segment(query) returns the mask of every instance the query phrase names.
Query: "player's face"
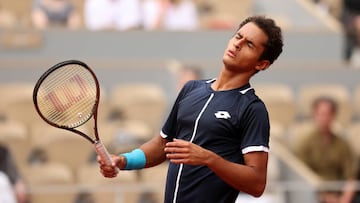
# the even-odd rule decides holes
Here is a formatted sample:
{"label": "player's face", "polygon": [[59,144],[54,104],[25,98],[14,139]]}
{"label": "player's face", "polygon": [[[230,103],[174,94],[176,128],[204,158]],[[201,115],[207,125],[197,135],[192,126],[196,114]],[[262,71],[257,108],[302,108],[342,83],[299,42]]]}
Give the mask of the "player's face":
{"label": "player's face", "polygon": [[265,45],[268,39],[267,35],[255,24],[250,22],[241,27],[229,41],[228,45],[223,56],[223,62],[225,67],[229,68],[234,71],[251,71],[256,72],[257,70],[261,70],[266,69],[269,65],[269,61],[265,60],[259,60],[261,55],[265,49]]}

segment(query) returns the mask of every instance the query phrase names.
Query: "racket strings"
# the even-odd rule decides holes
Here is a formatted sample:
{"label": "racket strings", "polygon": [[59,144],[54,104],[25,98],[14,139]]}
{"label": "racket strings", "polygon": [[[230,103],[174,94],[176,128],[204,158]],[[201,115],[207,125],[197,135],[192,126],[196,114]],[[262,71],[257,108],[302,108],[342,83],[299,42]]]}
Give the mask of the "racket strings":
{"label": "racket strings", "polygon": [[92,74],[86,69],[79,65],[72,64],[57,69],[47,76],[39,88],[37,98],[39,108],[43,115],[45,117],[50,121],[58,125],[73,128],[81,125],[87,121],[92,115],[96,102],[97,86]]}

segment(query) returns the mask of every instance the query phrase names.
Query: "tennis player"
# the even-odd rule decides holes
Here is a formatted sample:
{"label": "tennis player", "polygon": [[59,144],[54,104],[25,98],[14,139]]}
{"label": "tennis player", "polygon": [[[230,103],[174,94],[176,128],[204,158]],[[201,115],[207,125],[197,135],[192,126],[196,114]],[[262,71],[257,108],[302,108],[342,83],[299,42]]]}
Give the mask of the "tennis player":
{"label": "tennis player", "polygon": [[269,133],[270,127],[268,115],[265,105],[256,95],[250,84],[250,79],[258,72],[267,69],[278,57],[281,53],[283,44],[281,30],[272,19],[262,16],[253,16],[244,20],[230,40],[223,55],[223,66],[217,79],[188,81],[180,92],[164,125],[159,135],[135,150],[118,156],[113,155],[114,166],[106,166],[98,156],[101,172],[106,177],[114,177],[119,173],[115,170],[115,166],[123,170],[133,170],[156,166],[169,158],[170,162],[167,177],[165,193],[165,203],[171,203],[208,202],[225,203],[235,202],[238,193],[243,192],[258,197],[262,195],[266,186],[267,167],[269,147]]}

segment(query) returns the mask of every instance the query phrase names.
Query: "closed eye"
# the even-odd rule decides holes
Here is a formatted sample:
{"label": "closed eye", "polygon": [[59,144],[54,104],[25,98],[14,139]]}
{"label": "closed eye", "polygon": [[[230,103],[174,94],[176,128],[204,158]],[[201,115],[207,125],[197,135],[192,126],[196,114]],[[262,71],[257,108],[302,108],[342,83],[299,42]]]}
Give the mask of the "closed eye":
{"label": "closed eye", "polygon": [[[245,39],[246,41],[246,45],[250,48],[254,48],[255,46],[253,42],[247,39]],[[245,38],[239,33],[238,32],[235,36],[236,39],[239,40],[243,38]]]}
{"label": "closed eye", "polygon": [[247,40],[247,46],[251,48],[254,48],[255,46],[252,42]]}

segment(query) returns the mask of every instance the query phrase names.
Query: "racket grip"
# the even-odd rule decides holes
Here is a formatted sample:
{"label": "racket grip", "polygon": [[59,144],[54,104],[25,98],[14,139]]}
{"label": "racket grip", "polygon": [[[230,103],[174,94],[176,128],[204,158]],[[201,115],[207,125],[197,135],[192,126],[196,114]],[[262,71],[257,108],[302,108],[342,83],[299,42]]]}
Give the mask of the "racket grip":
{"label": "racket grip", "polygon": [[[113,162],[112,163],[112,159],[106,148],[101,141],[98,141],[94,143],[94,146],[97,153],[105,163],[106,165],[111,166]],[[119,170],[116,166],[116,170],[119,171]]]}

